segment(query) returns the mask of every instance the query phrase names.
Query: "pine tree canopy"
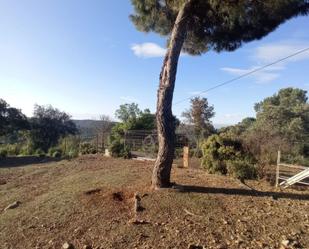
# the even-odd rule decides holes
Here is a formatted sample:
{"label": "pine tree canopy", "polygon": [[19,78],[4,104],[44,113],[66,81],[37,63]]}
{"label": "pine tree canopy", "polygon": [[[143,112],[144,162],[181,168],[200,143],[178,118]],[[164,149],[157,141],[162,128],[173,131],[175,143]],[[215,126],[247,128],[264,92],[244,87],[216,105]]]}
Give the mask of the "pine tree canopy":
{"label": "pine tree canopy", "polygon": [[309,12],[309,0],[131,0],[135,10],[135,13],[129,17],[138,29],[143,32],[148,32],[152,31],[158,33],[163,36],[169,36],[171,32],[178,13],[180,9],[186,2],[191,1],[192,3],[188,14],[189,20],[186,39],[183,47],[183,51],[192,55],[199,55],[210,50],[214,50],[219,52],[224,50],[228,51],[232,51],[240,47],[243,43],[262,38],[275,29],[282,23],[291,18],[300,15],[307,15]]}

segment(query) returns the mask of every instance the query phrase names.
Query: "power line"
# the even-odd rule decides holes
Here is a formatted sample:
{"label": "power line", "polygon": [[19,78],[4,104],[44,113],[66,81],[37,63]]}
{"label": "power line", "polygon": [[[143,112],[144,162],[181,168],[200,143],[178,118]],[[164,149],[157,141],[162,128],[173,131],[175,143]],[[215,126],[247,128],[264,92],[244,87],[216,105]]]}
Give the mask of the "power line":
{"label": "power line", "polygon": [[290,55],[280,59],[268,64],[253,70],[249,72],[243,74],[239,76],[226,81],[202,91],[195,95],[191,95],[191,96],[178,101],[173,104],[176,105],[181,103],[192,98],[192,97],[196,97],[207,92],[209,92],[220,87],[231,83],[240,79],[248,76],[257,72],[261,71],[266,68],[279,63],[286,60],[290,58],[298,55],[307,51],[309,51],[309,47],[306,48],[301,50]]}

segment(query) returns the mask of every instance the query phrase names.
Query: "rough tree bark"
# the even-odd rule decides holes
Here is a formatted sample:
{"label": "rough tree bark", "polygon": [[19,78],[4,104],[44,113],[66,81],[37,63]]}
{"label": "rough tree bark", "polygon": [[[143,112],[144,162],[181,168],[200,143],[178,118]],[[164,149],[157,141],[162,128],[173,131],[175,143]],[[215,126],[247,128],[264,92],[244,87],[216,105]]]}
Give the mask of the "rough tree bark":
{"label": "rough tree bark", "polygon": [[159,149],[152,176],[152,187],[156,189],[170,187],[170,175],[173,161],[175,145],[174,146],[175,133],[174,118],[172,114],[172,104],[174,88],[176,77],[179,57],[186,37],[187,32],[190,8],[193,0],[189,0],[179,12],[173,28],[167,52],[163,64],[162,70],[161,70],[159,87],[157,95],[157,107],[156,118],[158,135]]}

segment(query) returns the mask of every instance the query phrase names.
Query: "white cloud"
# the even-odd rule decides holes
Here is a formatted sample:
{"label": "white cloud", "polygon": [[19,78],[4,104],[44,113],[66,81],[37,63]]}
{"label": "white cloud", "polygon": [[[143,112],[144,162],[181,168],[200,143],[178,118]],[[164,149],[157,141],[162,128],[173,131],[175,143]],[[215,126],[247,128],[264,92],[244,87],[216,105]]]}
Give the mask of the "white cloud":
{"label": "white cloud", "polygon": [[[278,68],[270,68],[262,71],[254,72],[256,73],[252,74],[252,77],[254,77],[257,83],[264,84],[262,83],[267,83],[276,79],[281,75],[275,71],[282,70]],[[223,67],[225,68],[221,68],[221,70],[229,73],[236,76],[240,76],[246,74],[247,74],[257,69],[259,67],[253,67],[246,69],[235,68]]]}
{"label": "white cloud", "polygon": [[132,102],[139,103],[140,101],[136,98],[132,96],[121,96],[120,99],[128,102]]}
{"label": "white cloud", "polygon": [[[255,65],[261,65],[259,66],[253,66],[244,69],[240,68],[227,67],[221,68],[221,70],[233,75],[238,76],[245,74],[257,69],[261,66],[268,64],[281,59],[309,47],[309,43],[301,42],[293,42],[289,42],[271,43],[260,46],[253,50],[253,52],[249,58],[254,61]],[[275,65],[273,65],[262,70],[254,73],[252,75],[255,79],[257,83],[266,83],[271,82],[280,77],[280,71],[283,71],[288,63],[309,59],[309,51],[302,53],[290,58],[285,61]]]}
{"label": "white cloud", "polygon": [[[295,42],[283,42],[279,43],[273,43],[260,46],[256,48],[253,55],[253,59],[259,63],[270,63],[272,62],[288,56],[304,49],[309,47],[309,43]],[[309,51],[302,53],[288,59],[285,63],[293,61],[297,61],[309,59]]]}
{"label": "white cloud", "polygon": [[139,57],[145,58],[162,57],[165,55],[167,49],[163,48],[157,44],[148,42],[150,43],[134,44],[131,47],[131,48],[135,55]]}

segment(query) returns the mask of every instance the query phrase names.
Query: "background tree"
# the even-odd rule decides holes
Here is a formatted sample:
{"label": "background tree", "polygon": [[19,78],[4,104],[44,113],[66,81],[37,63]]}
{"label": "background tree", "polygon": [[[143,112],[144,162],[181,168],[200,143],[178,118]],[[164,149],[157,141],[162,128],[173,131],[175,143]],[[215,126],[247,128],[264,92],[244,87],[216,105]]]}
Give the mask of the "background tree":
{"label": "background tree", "polygon": [[137,118],[135,123],[131,125],[131,129],[138,130],[152,130],[156,129],[155,114],[151,113],[149,109],[145,109],[145,110],[140,112]]}
{"label": "background tree", "polygon": [[210,119],[215,115],[214,111],[214,107],[208,104],[207,98],[195,97],[190,100],[191,104],[190,109],[182,113],[182,117],[184,117],[186,126],[189,131],[192,126],[193,130],[193,134],[195,150],[194,156],[199,157],[201,156],[200,144],[204,139],[215,133],[215,129]]}
{"label": "background tree", "polygon": [[143,111],[140,110],[137,104],[133,103],[121,105],[119,109],[116,110],[115,116],[122,121],[113,127],[110,136],[110,144],[109,149],[113,156],[118,157],[123,157],[128,158],[131,156],[129,152],[131,148],[126,145],[124,141],[125,135],[128,130],[153,130],[156,128],[155,115],[151,113],[149,109],[146,109]]}
{"label": "background tree", "polygon": [[215,115],[214,111],[214,107],[209,105],[207,99],[208,98],[195,97],[190,100],[191,104],[191,105],[190,109],[185,111],[182,113],[182,117],[184,117],[187,124],[189,125],[193,125],[194,127],[195,134],[197,138],[205,138],[214,133],[214,128],[210,119]]}
{"label": "background tree", "polygon": [[116,110],[115,116],[124,123],[131,121],[135,121],[137,117],[141,114],[141,110],[139,109],[138,104],[134,103],[129,103],[131,104],[125,103],[127,104],[120,105],[119,109]]}
{"label": "background tree", "polygon": [[230,126],[221,128],[218,132],[221,134],[224,134],[224,136],[233,139],[238,139],[243,136],[245,132],[252,128],[256,121],[256,119],[251,117],[247,117],[249,118],[244,118],[242,121],[235,125]]}
{"label": "background tree", "polygon": [[45,152],[51,147],[56,145],[61,137],[68,135],[73,135],[77,133],[77,129],[75,123],[71,119],[70,115],[57,109],[50,106],[45,106],[35,105],[33,117],[31,119],[31,127],[30,136],[32,145],[34,150],[41,149]]}
{"label": "background tree", "polygon": [[256,39],[260,39],[272,31],[282,23],[287,20],[295,16],[308,14],[309,8],[309,2],[306,0],[274,0],[254,1],[238,0],[240,1],[220,0],[132,0],[135,13],[131,15],[131,19],[139,31],[147,32],[153,31],[161,35],[168,37],[168,47],[161,72],[159,88],[157,98],[157,123],[159,146],[158,154],[154,169],[152,180],[153,188],[170,187],[170,175],[174,153],[174,132],[172,109],[172,102],[177,70],[178,61],[181,51],[185,52],[192,55],[199,55],[210,50],[221,51],[233,51],[245,43]]}
{"label": "background tree", "polygon": [[21,130],[25,130],[29,128],[29,124],[26,116],[20,110],[9,106],[5,100],[1,99],[0,100],[0,136],[11,135]]}
{"label": "background tree", "polygon": [[269,166],[276,162],[278,149],[282,151],[283,160],[290,163],[295,163],[305,165],[309,164],[309,131],[308,127],[309,121],[309,106],[305,90],[294,88],[282,89],[272,96],[265,99],[255,105],[256,114],[256,118],[246,118],[236,125],[224,128],[219,131],[220,136],[228,138],[232,140],[240,140],[244,149],[252,154],[258,162],[259,175],[264,177]]}
{"label": "background tree", "polygon": [[309,105],[305,90],[294,88],[285,88],[287,89],[282,89],[276,94],[263,100],[255,105],[256,115],[256,121],[252,127],[244,134],[247,145],[259,155],[267,156],[264,161],[268,163],[274,162],[279,149],[284,152],[289,154],[295,158],[299,156],[306,156],[306,149],[309,143]]}
{"label": "background tree", "polygon": [[156,115],[151,113],[149,109],[146,109],[143,111],[139,109],[138,104],[134,103],[129,103],[131,104],[126,104],[120,105],[119,109],[116,110],[115,115],[116,117],[122,121],[118,126],[121,126],[123,130],[152,130],[156,128],[155,116]]}
{"label": "background tree", "polygon": [[113,126],[114,126],[114,123],[108,115],[100,115],[100,119],[98,123],[97,121],[95,124],[95,132],[98,137],[99,138],[100,138],[102,145],[103,148],[105,148],[105,144]]}

